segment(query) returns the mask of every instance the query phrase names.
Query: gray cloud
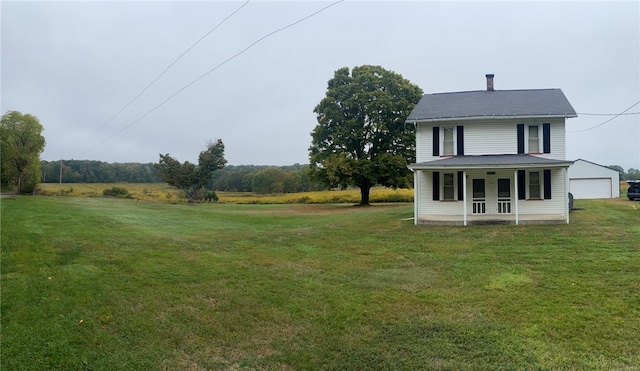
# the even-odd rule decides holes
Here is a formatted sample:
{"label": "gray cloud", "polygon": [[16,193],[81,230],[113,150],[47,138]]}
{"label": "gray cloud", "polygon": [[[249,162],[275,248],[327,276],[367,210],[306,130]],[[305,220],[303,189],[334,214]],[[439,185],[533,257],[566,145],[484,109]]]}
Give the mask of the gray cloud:
{"label": "gray cloud", "polygon": [[[181,160],[193,161],[209,139],[222,138],[230,164],[278,164],[307,163],[311,132],[317,123],[312,110],[325,94],[327,82],[338,67],[376,64],[400,73],[428,93],[484,89],[484,73],[495,73],[496,89],[561,88],[578,113],[617,113],[640,100],[640,4],[636,2],[611,3],[607,2],[343,2],[289,29],[276,33],[214,71],[118,135],[113,136],[181,88],[267,34],[296,21],[331,3],[325,2],[251,2],[200,43],[118,117],[95,132],[179,55],[243,2],[2,2],[2,110],[24,111],[38,116],[45,128],[46,147],[43,159],[92,159],[113,162],[156,162],[160,153],[169,153]],[[573,132],[600,124],[609,117],[582,115],[567,122],[567,158],[640,168],[640,115],[623,116],[591,131]]]}

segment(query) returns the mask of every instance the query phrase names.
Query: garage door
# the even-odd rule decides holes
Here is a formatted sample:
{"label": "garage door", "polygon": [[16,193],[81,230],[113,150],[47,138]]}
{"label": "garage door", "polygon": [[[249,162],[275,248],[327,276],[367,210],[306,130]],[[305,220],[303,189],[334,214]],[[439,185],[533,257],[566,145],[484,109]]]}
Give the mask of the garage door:
{"label": "garage door", "polygon": [[573,195],[575,199],[583,199],[606,198],[612,198],[612,182],[611,178],[600,178],[596,179],[570,179],[570,191]]}

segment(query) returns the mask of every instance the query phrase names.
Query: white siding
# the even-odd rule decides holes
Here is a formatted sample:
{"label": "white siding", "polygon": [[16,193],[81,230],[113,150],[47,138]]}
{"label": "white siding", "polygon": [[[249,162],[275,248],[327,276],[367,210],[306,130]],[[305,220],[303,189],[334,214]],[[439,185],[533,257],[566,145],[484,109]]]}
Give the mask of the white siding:
{"label": "white siding", "polygon": [[[512,154],[517,154],[517,124],[536,124],[551,123],[550,137],[551,141],[551,153],[545,154],[538,154],[539,156],[552,159],[565,160],[565,147],[566,143],[565,130],[565,122],[563,118],[540,119],[466,120],[423,123],[417,124],[416,133],[416,162],[426,162],[440,158],[432,156],[433,142],[433,126],[464,126],[464,143],[465,155]],[[539,148],[542,149],[542,141]]]}
{"label": "white siding", "polygon": [[421,162],[431,161],[435,159],[432,155],[432,126],[424,124],[418,124],[416,130],[416,162],[420,163]]}
{"label": "white siding", "polygon": [[432,183],[430,173],[423,171],[418,170],[416,173],[416,178],[419,183],[419,187],[414,190],[414,200],[417,204],[416,208],[417,212],[416,219],[428,213],[427,205],[428,207],[427,201],[432,191],[431,189]]}
{"label": "white siding", "polygon": [[565,201],[568,202],[567,193],[565,186],[565,169],[551,169],[551,183],[552,199],[534,200],[518,200],[519,204],[519,213],[522,215],[532,214],[549,215],[563,215],[565,212]]}
{"label": "white siding", "polygon": [[516,123],[496,122],[470,122],[464,124],[464,133],[465,155],[507,154],[517,154],[517,132]]}
{"label": "white siding", "polygon": [[432,172],[424,171],[418,171],[418,178],[420,182],[419,195],[417,195],[418,205],[418,217],[429,215],[462,215],[463,211],[463,203],[460,201],[433,201],[433,183]]}
{"label": "white siding", "polygon": [[[518,202],[519,215],[564,215],[568,202],[564,168],[551,169],[551,184],[552,198],[537,200],[517,200],[517,191],[515,187],[514,170],[496,170],[494,174],[487,174],[491,169],[467,171],[467,191],[465,195],[468,216],[472,214],[471,204],[473,197],[473,179],[485,179],[486,207],[486,215],[497,215],[497,187],[498,179],[506,178],[510,180],[511,192],[511,213],[515,213],[515,202]],[[417,171],[417,179],[420,183],[418,194],[416,194],[417,210],[417,218],[428,216],[436,216],[463,215],[463,201],[433,201],[432,171]]]}
{"label": "white siding", "polygon": [[566,142],[565,123],[565,119],[556,119],[551,121],[551,131],[550,135],[551,143],[551,154],[543,154],[542,157],[559,160],[566,160]]}

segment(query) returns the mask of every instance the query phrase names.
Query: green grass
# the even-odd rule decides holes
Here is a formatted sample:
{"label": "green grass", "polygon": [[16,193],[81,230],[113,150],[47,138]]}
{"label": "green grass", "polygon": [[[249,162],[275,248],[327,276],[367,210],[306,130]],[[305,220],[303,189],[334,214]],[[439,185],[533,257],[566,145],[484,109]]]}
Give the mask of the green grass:
{"label": "green grass", "polygon": [[404,218],[412,217],[413,207],[407,204],[381,205],[363,208],[346,205],[303,205],[171,204],[98,197],[17,197],[1,200],[1,365],[3,370],[216,370],[220,369],[307,370],[411,370],[558,369],[581,370],[640,369],[640,210],[639,203],[623,200],[576,201],[583,210],[572,212],[570,225],[437,227],[415,226]]}

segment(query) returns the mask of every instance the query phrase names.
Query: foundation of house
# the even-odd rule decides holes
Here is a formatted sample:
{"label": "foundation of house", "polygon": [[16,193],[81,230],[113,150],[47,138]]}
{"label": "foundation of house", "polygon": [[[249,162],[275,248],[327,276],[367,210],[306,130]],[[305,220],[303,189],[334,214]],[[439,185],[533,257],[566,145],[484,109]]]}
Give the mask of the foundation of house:
{"label": "foundation of house", "polygon": [[[507,215],[467,215],[467,225],[505,225],[516,224],[516,219],[514,214]],[[560,224],[569,224],[563,215],[519,215],[518,220],[518,224],[523,225],[537,225]],[[464,220],[462,216],[452,215],[438,215],[418,218],[417,225],[464,225]]]}

